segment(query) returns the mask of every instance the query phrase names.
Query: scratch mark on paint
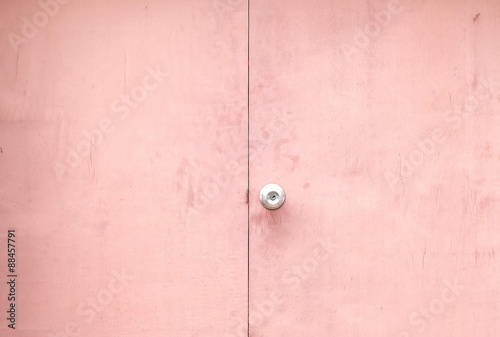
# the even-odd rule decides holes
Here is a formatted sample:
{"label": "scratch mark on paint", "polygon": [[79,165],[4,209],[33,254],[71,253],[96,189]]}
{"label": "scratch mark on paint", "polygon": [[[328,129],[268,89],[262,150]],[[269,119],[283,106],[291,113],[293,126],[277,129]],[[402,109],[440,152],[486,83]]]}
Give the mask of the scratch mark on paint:
{"label": "scratch mark on paint", "polygon": [[266,208],[266,212],[267,224],[271,226],[276,225],[280,224],[279,223],[278,219],[273,212],[274,211],[268,210]]}
{"label": "scratch mark on paint", "polygon": [[126,75],[127,61],[126,50],[124,50],[124,92],[126,93],[127,86],[126,83],[127,82]]}
{"label": "scratch mark on paint", "polygon": [[16,56],[16,90],[18,86],[18,72],[19,56],[19,51],[18,49]]}
{"label": "scratch mark on paint", "polygon": [[425,241],[424,253],[423,251],[422,260],[422,268],[426,267],[425,266],[425,260],[426,252],[426,248],[427,246]]}
{"label": "scratch mark on paint", "polygon": [[402,174],[402,162],[401,153],[398,153],[399,157],[399,175],[402,186],[402,194],[401,199],[403,199],[405,195],[405,186]]}
{"label": "scratch mark on paint", "polygon": [[93,166],[92,153],[92,147],[93,143],[91,140],[90,145],[90,151],[89,149],[90,161],[91,167]]}

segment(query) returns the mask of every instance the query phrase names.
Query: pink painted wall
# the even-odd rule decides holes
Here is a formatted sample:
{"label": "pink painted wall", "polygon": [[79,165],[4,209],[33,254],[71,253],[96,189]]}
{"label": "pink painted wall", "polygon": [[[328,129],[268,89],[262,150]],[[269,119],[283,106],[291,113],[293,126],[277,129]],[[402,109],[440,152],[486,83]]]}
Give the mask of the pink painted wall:
{"label": "pink painted wall", "polygon": [[[248,40],[248,6],[241,0],[163,1],[45,1],[0,2],[0,240],[0,336],[168,336],[183,337],[206,336],[396,336],[498,336],[500,311],[499,231],[500,145],[498,141],[500,101],[500,47],[495,41],[500,32],[500,3],[492,0],[464,1],[357,1],[250,0],[250,36]],[[15,229],[16,330],[7,327],[8,293],[7,229]],[[279,183],[287,193],[286,205],[275,211],[265,210],[258,201],[259,190],[267,183]]]}

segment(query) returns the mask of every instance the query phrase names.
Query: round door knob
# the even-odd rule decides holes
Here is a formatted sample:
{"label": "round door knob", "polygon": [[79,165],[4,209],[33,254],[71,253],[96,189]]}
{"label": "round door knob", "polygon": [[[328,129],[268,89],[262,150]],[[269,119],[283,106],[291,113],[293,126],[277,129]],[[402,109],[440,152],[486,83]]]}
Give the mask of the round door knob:
{"label": "round door knob", "polygon": [[260,195],[260,201],[263,206],[267,209],[274,210],[280,208],[284,204],[285,200],[285,193],[283,189],[279,185],[275,184],[269,184],[264,186],[261,190]]}

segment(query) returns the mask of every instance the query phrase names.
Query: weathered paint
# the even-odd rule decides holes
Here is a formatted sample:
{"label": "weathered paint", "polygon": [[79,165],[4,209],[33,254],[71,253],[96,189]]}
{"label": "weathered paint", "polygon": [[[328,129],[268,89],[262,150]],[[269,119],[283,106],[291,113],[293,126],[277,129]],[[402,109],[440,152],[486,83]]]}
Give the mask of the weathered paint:
{"label": "weathered paint", "polygon": [[[42,10],[37,1],[1,1],[0,6],[0,48],[2,57],[0,83],[0,284],[0,335],[25,337],[74,336],[221,336],[238,317],[247,317],[247,204],[244,196],[247,186],[247,12],[245,3],[220,8],[219,1],[84,1],[75,0],[60,6],[58,12],[16,51],[9,42],[8,33],[21,34],[23,16],[30,20]],[[6,328],[7,295],[5,291],[7,257],[5,235],[8,228],[16,228],[18,287],[16,331]],[[96,134],[90,149],[85,130]],[[239,162],[231,163],[231,158],[239,158]]]}
{"label": "weathered paint", "polygon": [[[492,0],[454,2],[450,1],[250,1],[250,117],[247,121],[247,6],[243,1],[72,1],[47,7],[35,1],[0,2],[2,66],[0,85],[0,184],[1,248],[4,252],[6,228],[17,229],[18,306],[16,332],[0,324],[1,336],[245,336],[250,316],[250,336],[498,336],[500,311],[498,245],[499,144],[497,140],[500,96],[500,47],[495,41],[500,32],[500,4]],[[257,200],[260,187],[272,182],[282,185],[288,196],[285,205],[277,211],[265,211]],[[247,124],[250,128],[249,253],[247,248]],[[250,288],[247,293],[247,253],[250,257]],[[6,296],[0,295],[1,313],[7,306]],[[7,275],[5,263],[0,263],[0,277]],[[24,31],[26,38],[11,40]]]}
{"label": "weathered paint", "polygon": [[[495,42],[500,34],[500,3],[496,1],[343,1],[253,0],[250,9],[250,139],[269,139],[250,165],[250,336],[349,336],[413,337],[418,336],[497,336],[500,330],[499,258],[500,146],[498,138],[500,115],[500,45]],[[286,191],[286,203],[278,211],[266,211],[258,201],[259,189],[267,183],[279,183]],[[286,118],[288,126],[262,135],[270,119]],[[371,32],[367,40],[359,29]]]}

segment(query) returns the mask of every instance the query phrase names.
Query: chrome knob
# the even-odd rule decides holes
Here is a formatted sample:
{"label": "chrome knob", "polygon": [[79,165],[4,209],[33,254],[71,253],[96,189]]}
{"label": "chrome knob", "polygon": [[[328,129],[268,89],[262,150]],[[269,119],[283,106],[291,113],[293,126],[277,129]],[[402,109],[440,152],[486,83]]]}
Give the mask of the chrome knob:
{"label": "chrome knob", "polygon": [[267,209],[274,210],[280,208],[284,204],[285,200],[285,193],[282,187],[276,184],[267,184],[261,189],[260,196],[260,201],[263,206]]}

